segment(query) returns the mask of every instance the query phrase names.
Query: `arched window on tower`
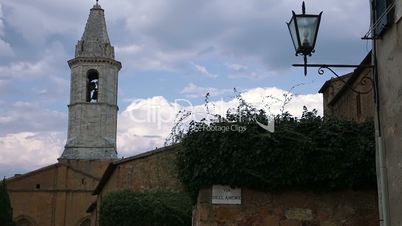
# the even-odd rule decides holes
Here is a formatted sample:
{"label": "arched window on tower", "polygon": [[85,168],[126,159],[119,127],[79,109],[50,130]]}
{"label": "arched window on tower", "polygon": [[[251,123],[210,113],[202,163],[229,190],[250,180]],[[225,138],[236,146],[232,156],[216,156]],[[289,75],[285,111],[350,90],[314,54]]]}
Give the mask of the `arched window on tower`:
{"label": "arched window on tower", "polygon": [[87,94],[86,98],[87,102],[94,103],[98,102],[98,95],[99,79],[99,75],[98,71],[92,69],[87,72]]}

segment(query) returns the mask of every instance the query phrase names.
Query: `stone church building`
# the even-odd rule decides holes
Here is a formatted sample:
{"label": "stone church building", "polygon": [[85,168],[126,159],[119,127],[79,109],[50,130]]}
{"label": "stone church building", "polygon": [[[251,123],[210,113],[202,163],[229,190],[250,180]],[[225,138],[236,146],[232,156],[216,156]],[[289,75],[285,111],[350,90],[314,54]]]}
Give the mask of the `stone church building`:
{"label": "stone church building", "polygon": [[78,42],[75,48],[75,58],[68,61],[71,71],[70,102],[68,106],[68,135],[65,148],[57,163],[28,173],[9,178],[7,182],[15,219],[18,226],[87,226],[92,225],[89,215],[86,211],[90,205],[96,199],[92,194],[109,163],[117,159],[116,143],[118,74],[122,66],[120,62],[115,60],[114,49],[109,40],[104,15],[104,10],[97,3],[91,10],[82,38]]}
{"label": "stone church building", "polygon": [[[77,42],[74,59],[68,61],[71,71],[70,100],[68,118],[68,135],[65,148],[57,163],[22,175],[17,175],[6,180],[17,226],[92,226],[99,225],[99,208],[104,196],[113,191],[128,189],[134,191],[183,191],[184,189],[178,179],[175,161],[180,145],[169,146],[124,159],[117,159],[116,145],[118,73],[122,66],[120,62],[115,60],[114,51],[108,36],[103,9],[97,4],[92,8],[81,40]],[[241,205],[215,205],[211,203],[211,187],[200,190],[197,202],[193,210],[193,225],[199,226],[220,225],[234,226],[239,225],[249,226],[278,225],[378,225],[377,194],[375,190],[359,191],[344,191],[321,194],[302,192],[286,192],[279,194],[255,191],[244,188],[241,194]],[[322,90],[326,92],[326,85]]]}

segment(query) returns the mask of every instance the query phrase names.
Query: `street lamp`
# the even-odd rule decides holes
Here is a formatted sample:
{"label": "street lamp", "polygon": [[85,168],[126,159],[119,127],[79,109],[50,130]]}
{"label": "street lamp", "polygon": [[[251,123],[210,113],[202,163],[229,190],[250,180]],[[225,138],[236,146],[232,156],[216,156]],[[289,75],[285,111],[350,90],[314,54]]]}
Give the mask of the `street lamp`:
{"label": "street lamp", "polygon": [[[311,56],[314,51],[316,40],[321,18],[322,12],[318,15],[305,14],[305,4],[303,1],[302,6],[302,14],[296,14],[292,10],[292,18],[287,24],[297,56],[301,53],[304,57],[304,64],[293,64],[294,67],[304,67],[304,74],[307,75],[307,67],[314,67],[318,68],[318,74],[324,74],[324,69],[327,69],[343,82],[345,86],[355,93],[360,94],[366,94],[374,88],[374,101],[376,106],[375,110],[377,120],[376,124],[377,154],[376,163],[378,166],[378,181],[380,206],[381,209],[380,214],[384,218],[380,220],[386,225],[390,225],[389,218],[389,210],[387,180],[387,175],[384,150],[383,151],[384,140],[381,136],[380,103],[378,88],[378,76],[376,54],[376,39],[379,37],[368,37],[370,33],[374,32],[382,18],[388,16],[389,11],[393,9],[394,5],[389,6],[386,10],[387,12],[382,14],[377,20],[377,22],[373,23],[366,35],[361,39],[373,39],[373,49],[372,55],[374,59],[373,64],[365,62],[359,65],[341,64],[307,64],[307,56]],[[368,79],[371,83],[371,89],[365,93],[354,89],[352,79],[346,81],[331,68],[356,68],[357,73],[364,68],[371,68],[373,75],[373,79],[365,75],[360,83],[363,84],[364,79]],[[375,15],[374,10],[371,15]]]}
{"label": "street lamp", "polygon": [[296,57],[301,53],[304,57],[304,74],[307,75],[307,56],[311,56],[314,51],[316,41],[320,23],[322,12],[318,15],[308,14],[305,13],[305,4],[303,0],[302,7],[302,14],[297,14],[292,10],[292,17],[289,23],[287,23],[288,27],[293,43],[296,53]]}
{"label": "street lamp", "polygon": [[[300,53],[304,58],[304,64],[294,64],[291,66],[300,67],[304,67],[304,75],[307,76],[307,67],[314,67],[319,68],[317,72],[321,75],[325,73],[323,69],[327,69],[347,85],[346,82],[331,68],[373,68],[373,65],[369,64],[352,65],[348,64],[307,64],[307,56],[311,56],[315,51],[315,45],[321,19],[322,11],[319,15],[307,14],[305,12],[305,4],[303,0],[302,7],[302,14],[297,14],[292,10],[292,18],[287,24],[291,37],[296,53],[297,57]],[[349,87],[352,91],[358,93],[362,93],[353,89],[353,87]]]}

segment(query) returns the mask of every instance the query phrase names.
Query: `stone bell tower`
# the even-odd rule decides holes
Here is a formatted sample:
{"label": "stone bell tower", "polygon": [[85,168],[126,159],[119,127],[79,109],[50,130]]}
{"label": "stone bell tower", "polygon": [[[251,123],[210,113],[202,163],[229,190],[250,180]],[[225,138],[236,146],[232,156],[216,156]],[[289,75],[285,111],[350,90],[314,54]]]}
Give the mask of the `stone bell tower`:
{"label": "stone bell tower", "polygon": [[70,103],[69,105],[68,136],[64,151],[60,159],[97,160],[117,159],[116,144],[117,112],[118,110],[117,101],[118,79],[118,73],[121,68],[121,63],[114,59],[114,49],[109,40],[104,15],[104,11],[97,2],[90,11],[83,36],[76,46],[74,59],[68,61],[71,71]]}

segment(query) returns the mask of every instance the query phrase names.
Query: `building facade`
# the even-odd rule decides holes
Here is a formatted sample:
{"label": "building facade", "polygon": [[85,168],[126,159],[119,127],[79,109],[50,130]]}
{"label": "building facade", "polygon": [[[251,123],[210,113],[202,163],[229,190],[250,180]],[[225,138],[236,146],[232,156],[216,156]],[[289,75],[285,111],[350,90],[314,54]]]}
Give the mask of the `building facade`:
{"label": "building facade", "polygon": [[402,150],[402,81],[401,77],[402,69],[402,0],[397,0],[393,1],[389,0],[371,0],[371,17],[372,25],[367,37],[373,39],[373,48],[372,61],[374,65],[374,79],[376,82],[376,111],[375,115],[377,144],[377,165],[378,183],[380,202],[380,216],[382,225],[391,226],[398,226],[402,225]]}
{"label": "building facade", "polygon": [[371,65],[371,51],[361,63],[362,68],[358,68],[352,72],[336,78],[332,78],[324,83],[324,84],[318,92],[323,94],[323,104],[324,114],[326,117],[330,117],[347,120],[361,122],[374,119],[374,91],[373,68],[364,66]]}

